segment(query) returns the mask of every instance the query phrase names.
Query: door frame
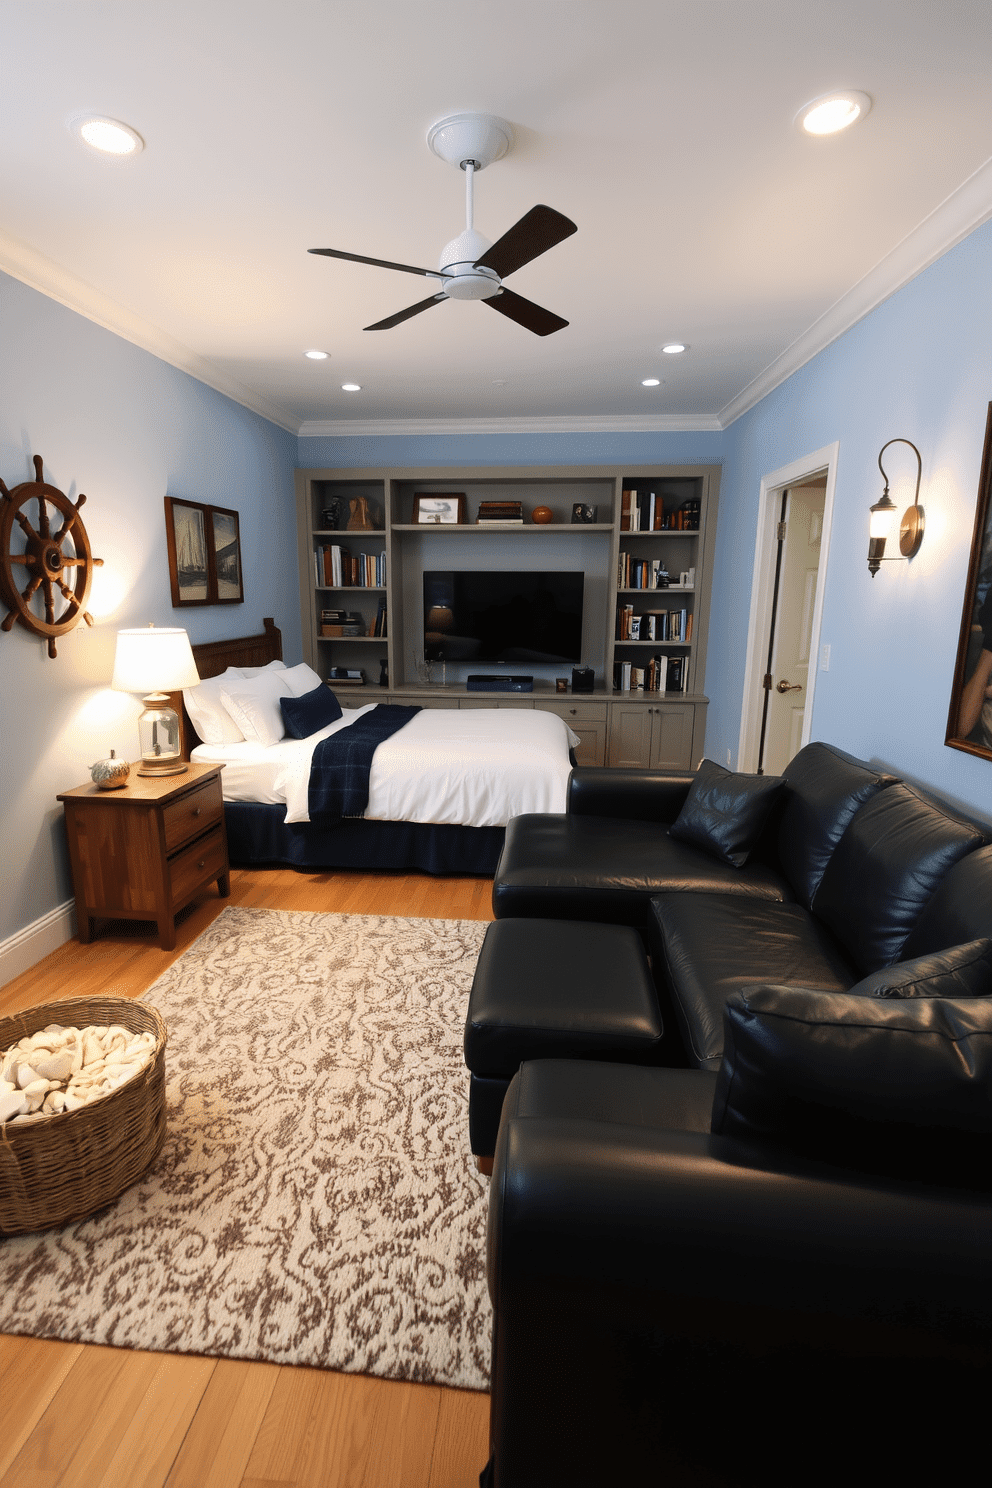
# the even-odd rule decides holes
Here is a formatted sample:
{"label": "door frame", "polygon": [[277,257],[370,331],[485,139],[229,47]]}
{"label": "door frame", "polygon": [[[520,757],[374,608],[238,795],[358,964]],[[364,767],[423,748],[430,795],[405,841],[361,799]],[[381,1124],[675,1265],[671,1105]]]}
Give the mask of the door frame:
{"label": "door frame", "polygon": [[783,489],[802,484],[825,471],[826,483],[821,544],[810,639],[810,667],[801,740],[802,746],[810,741],[816,677],[819,670],[819,642],[828,560],[839,442],[835,442],[764,476],[760,483],[757,530],[753,570],[737,769],[753,772],[756,768],[762,710],[761,679],[765,676],[777,543],[776,532]]}

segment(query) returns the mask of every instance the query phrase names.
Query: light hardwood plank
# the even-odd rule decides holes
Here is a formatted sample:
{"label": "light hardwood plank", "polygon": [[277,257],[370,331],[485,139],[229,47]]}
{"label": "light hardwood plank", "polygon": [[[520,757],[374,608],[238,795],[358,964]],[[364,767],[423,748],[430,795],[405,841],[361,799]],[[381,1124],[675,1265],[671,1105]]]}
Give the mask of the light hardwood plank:
{"label": "light hardwood plank", "polygon": [[166,1480],[167,1488],[239,1488],[263,1418],[267,1409],[280,1372],[278,1366],[223,1359],[218,1361],[175,1462]]}
{"label": "light hardwood plank", "polygon": [[68,1470],[59,1478],[59,1488],[162,1488],[217,1363],[213,1360],[186,1356],[137,1353],[128,1356],[112,1397],[107,1400],[92,1429],[87,1432]]}
{"label": "light hardwood plank", "polygon": [[5,1482],[8,1469],[17,1459],[26,1442],[45,1415],[73,1366],[83,1353],[83,1345],[23,1337],[1,1336],[0,1341],[0,1400],[2,1404],[2,1428],[0,1432],[0,1485]]}
{"label": "light hardwood plank", "polygon": [[478,1488],[479,1474],[489,1455],[489,1395],[485,1393],[446,1389],[442,1393],[428,1488]]}

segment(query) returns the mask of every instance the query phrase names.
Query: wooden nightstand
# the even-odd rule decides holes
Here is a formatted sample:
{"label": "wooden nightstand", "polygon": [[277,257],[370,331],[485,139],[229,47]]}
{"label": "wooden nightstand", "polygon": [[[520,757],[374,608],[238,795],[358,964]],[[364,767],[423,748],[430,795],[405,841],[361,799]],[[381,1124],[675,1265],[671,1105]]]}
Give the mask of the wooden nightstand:
{"label": "wooden nightstand", "polygon": [[79,939],[85,944],[92,940],[95,917],[156,920],[162,949],[172,950],[176,943],[174,916],[205,885],[216,879],[221,898],[230,895],[230,875],[220,773],[223,766],[190,764],[188,772],[180,776],[142,777],[133,772],[127,786],[109,791],[87,783],[57,796],[63,802],[76,901]]}

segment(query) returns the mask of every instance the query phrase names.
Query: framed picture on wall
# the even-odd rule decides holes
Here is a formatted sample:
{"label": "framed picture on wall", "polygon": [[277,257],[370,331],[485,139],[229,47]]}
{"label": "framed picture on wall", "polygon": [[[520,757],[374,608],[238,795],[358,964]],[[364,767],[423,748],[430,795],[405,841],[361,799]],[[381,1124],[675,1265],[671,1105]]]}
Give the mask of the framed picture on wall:
{"label": "framed picture on wall", "polygon": [[949,746],[992,760],[992,408],[989,404],[974,529],[945,743]]}
{"label": "framed picture on wall", "polygon": [[238,511],[210,506],[208,531],[209,539],[209,590],[212,603],[241,603],[244,599]]}
{"label": "framed picture on wall", "polygon": [[210,592],[208,534],[208,508],[202,504],[165,497],[165,517],[172,600],[173,607],[209,604]]}

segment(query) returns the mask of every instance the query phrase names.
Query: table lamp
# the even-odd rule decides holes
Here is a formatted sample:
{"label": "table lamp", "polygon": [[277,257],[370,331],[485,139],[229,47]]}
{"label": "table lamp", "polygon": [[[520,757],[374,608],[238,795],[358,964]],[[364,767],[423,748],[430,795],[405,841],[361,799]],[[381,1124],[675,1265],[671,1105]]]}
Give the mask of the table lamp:
{"label": "table lamp", "polygon": [[179,716],[170,704],[169,693],[197,685],[200,681],[187,633],[184,629],[150,626],[146,628],[118,631],[112,689],[143,694],[144,709],[137,720],[142,760],[136,774],[148,776],[169,775],[187,772],[188,766],[181,756]]}

